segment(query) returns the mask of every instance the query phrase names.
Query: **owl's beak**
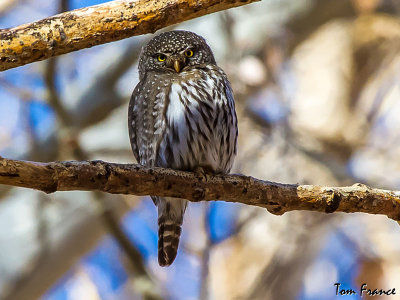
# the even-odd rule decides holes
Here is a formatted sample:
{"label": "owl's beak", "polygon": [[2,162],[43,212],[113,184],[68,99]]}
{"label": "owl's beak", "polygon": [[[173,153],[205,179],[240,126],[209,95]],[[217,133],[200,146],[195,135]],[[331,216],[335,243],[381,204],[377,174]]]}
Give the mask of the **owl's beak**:
{"label": "owl's beak", "polygon": [[175,69],[178,74],[182,68],[181,66],[181,62],[178,60],[174,60],[174,69]]}

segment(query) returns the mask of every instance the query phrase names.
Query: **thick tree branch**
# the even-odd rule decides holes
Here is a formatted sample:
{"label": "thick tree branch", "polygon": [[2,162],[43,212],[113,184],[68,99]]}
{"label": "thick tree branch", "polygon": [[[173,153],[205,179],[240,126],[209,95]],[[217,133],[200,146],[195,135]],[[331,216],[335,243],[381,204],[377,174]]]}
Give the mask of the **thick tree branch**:
{"label": "thick tree branch", "polygon": [[209,176],[206,181],[199,178],[193,173],[161,168],[151,168],[133,164],[119,164],[100,161],[76,161],[41,163],[5,159],[0,157],[0,184],[30,188],[47,192],[79,190],[90,191],[96,190],[116,194],[151,195],[184,198],[195,202],[200,201],[223,200],[268,208],[271,213],[279,215],[289,211],[298,210],[306,210],[330,213],[337,211],[344,212],[361,212],[373,214],[383,214],[395,220],[400,220],[400,192],[374,189],[361,184],[357,184],[347,187],[326,187],[307,185],[283,184],[260,180],[251,177],[240,175],[227,175]]}
{"label": "thick tree branch", "polygon": [[0,30],[0,71],[5,70],[58,55],[114,41],[141,34],[152,33],[161,28],[211,13],[239,6],[259,0],[172,0],[138,0],[134,1],[115,1],[63,13],[32,23],[23,25],[10,29]]}

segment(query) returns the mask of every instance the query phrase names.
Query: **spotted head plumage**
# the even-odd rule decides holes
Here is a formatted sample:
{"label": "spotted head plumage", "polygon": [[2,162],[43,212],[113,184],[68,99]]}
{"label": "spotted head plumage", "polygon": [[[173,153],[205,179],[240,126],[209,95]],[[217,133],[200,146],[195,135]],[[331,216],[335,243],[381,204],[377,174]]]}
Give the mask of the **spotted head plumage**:
{"label": "spotted head plumage", "polygon": [[141,80],[145,73],[150,71],[159,72],[167,72],[174,74],[177,69],[178,68],[183,71],[211,64],[216,64],[214,56],[211,49],[206,42],[204,38],[192,32],[180,30],[176,30],[174,31],[164,32],[150,40],[148,44],[143,47],[141,53],[139,61],[139,76]]}
{"label": "spotted head plumage", "polygon": [[[140,80],[132,94],[128,112],[130,139],[133,152],[138,163],[149,166],[157,166],[185,170],[205,169],[214,173],[229,173],[236,153],[237,132],[237,123],[233,95],[228,79],[222,69],[217,66],[212,52],[205,39],[192,32],[184,31],[169,31],[154,37],[142,49],[139,60],[139,75]],[[187,203],[185,199],[176,199],[165,197],[151,197],[158,208],[158,261],[161,266],[168,266],[173,262],[177,254],[182,222]]]}

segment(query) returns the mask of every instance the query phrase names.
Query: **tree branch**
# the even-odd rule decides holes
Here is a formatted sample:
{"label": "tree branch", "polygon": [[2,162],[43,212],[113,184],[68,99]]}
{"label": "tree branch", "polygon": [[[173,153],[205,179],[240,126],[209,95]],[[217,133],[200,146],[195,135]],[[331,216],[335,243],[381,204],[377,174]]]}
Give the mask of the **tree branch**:
{"label": "tree branch", "polygon": [[278,215],[295,210],[306,210],[330,213],[337,211],[344,212],[361,212],[373,214],[383,214],[395,220],[400,220],[400,192],[374,189],[362,184],[357,184],[346,187],[327,187],[307,185],[284,184],[265,181],[242,175],[223,175],[209,176],[206,181],[198,177],[194,173],[161,168],[153,168],[132,164],[119,164],[100,161],[75,161],[40,163],[0,158],[0,184],[24,187],[43,191],[47,193],[76,190],[91,191],[96,190],[116,194],[150,195],[183,198],[196,202],[201,201],[223,200],[267,208],[269,212]]}
{"label": "tree branch", "polygon": [[236,7],[260,0],[199,0],[195,1],[177,0],[138,0],[134,1],[113,1],[102,4],[75,10],[56,15],[39,21],[9,29],[0,30],[0,71],[24,65],[36,61],[105,43],[115,41],[136,35],[152,33],[161,28],[218,11]]}

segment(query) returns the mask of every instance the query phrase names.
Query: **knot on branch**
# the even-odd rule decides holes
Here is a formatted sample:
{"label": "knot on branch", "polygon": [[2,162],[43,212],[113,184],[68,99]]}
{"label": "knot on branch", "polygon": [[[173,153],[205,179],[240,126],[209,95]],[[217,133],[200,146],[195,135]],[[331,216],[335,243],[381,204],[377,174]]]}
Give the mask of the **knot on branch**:
{"label": "knot on branch", "polygon": [[0,165],[1,167],[0,172],[0,176],[9,177],[19,177],[18,169],[14,163],[10,163],[7,159],[5,159],[0,156]]}
{"label": "knot on branch", "polygon": [[335,212],[338,208],[340,204],[342,198],[340,193],[336,191],[332,191],[332,193],[330,197],[327,200],[325,211],[327,213],[331,213]]}
{"label": "knot on branch", "polygon": [[204,200],[205,196],[205,190],[202,188],[197,188],[199,187],[195,188],[192,195],[193,197],[193,201],[198,202]]}
{"label": "knot on branch", "polygon": [[365,192],[372,189],[371,188],[371,187],[368,186],[362,183],[356,183],[351,186],[359,189]]}

